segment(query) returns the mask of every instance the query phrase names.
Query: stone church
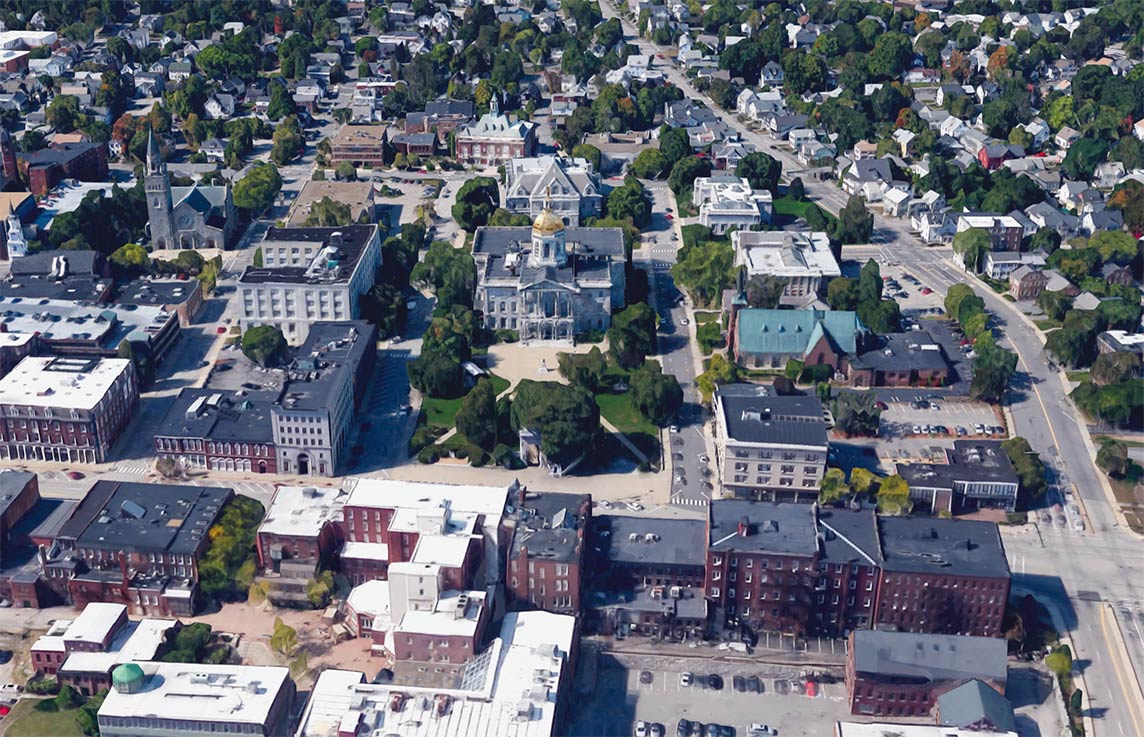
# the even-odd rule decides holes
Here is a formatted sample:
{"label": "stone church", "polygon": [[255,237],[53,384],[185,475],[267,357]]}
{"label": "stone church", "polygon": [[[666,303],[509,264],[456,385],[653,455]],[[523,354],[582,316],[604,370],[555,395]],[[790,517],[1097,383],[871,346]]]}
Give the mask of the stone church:
{"label": "stone church", "polygon": [[166,165],[152,132],[148,140],[145,180],[145,190],[148,203],[148,222],[151,244],[154,249],[199,249],[210,248],[227,249],[232,243],[238,221],[229,183],[223,186],[195,184],[188,187],[172,187]]}
{"label": "stone church", "polygon": [[486,328],[516,330],[522,342],[540,341],[571,346],[576,335],[589,330],[607,330],[612,312],[625,307],[626,261],[622,230],[616,228],[568,227],[547,206],[537,217],[532,227],[483,227],[476,230],[472,253],[478,269],[474,308],[483,311]]}

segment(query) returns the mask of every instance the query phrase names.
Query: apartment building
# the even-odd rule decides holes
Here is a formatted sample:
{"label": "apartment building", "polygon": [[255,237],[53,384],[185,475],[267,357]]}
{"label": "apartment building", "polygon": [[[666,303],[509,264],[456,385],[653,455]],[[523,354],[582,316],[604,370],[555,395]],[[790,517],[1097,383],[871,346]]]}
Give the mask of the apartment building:
{"label": "apartment building", "polygon": [[359,318],[359,298],[372,287],[382,262],[380,235],[376,225],[352,225],[339,228],[308,227],[304,228],[270,228],[260,245],[263,255],[263,266],[247,268],[239,279],[238,290],[242,310],[241,325],[244,331],[259,325],[277,326],[290,343],[296,345],[305,341],[312,322],[351,320]]}
{"label": "apartment building", "polygon": [[716,393],[714,404],[716,420],[716,462],[723,487],[739,497],[770,499],[776,501],[816,501],[826,466],[828,442],[822,403],[814,396],[775,396],[766,386],[738,384],[720,387]]}
{"label": "apartment building", "polygon": [[111,449],[138,407],[139,389],[132,361],[124,359],[41,357],[30,356],[21,360],[0,382],[0,460],[29,460],[74,463],[101,463],[107,461]]}
{"label": "apartment building", "polygon": [[558,613],[577,614],[581,608],[581,597],[586,578],[585,561],[586,535],[591,523],[591,496],[586,494],[569,494],[550,492],[529,492],[522,487],[519,491],[511,513],[506,516],[505,523],[512,537],[507,556],[506,591],[512,604],[519,608],[536,608]]}

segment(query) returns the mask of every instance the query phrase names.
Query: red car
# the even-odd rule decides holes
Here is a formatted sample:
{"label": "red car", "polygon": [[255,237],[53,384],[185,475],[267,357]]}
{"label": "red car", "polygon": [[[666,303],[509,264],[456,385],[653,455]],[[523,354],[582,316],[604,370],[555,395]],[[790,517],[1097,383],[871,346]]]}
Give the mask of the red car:
{"label": "red car", "polygon": [[218,326],[217,331],[216,329],[217,334],[224,334],[228,331],[226,326]]}
{"label": "red car", "polygon": [[933,290],[927,287],[926,287],[921,290],[921,294],[925,295],[929,295],[933,293]]}
{"label": "red car", "polygon": [[667,214],[666,213],[665,218],[669,220],[673,220],[673,216],[671,214]]}

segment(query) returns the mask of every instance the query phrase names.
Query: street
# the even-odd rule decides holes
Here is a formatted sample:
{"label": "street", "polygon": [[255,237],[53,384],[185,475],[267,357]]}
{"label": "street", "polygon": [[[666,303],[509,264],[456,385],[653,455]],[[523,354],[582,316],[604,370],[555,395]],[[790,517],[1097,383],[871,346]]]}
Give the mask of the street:
{"label": "street", "polygon": [[[1053,591],[1059,605],[1073,608],[1081,617],[1072,622],[1075,647],[1074,657],[1084,665],[1083,676],[1087,697],[1087,712],[1101,723],[1102,734],[1144,735],[1144,701],[1137,681],[1116,668],[1117,646],[1100,619],[1078,602],[1082,593],[1091,600],[1144,602],[1140,583],[1144,570],[1141,540],[1127,528],[1120,526],[1092,462],[1092,455],[1058,372],[1048,369],[1039,336],[1015,307],[948,260],[949,248],[928,248],[909,229],[908,222],[875,214],[873,244],[881,248],[888,260],[904,264],[933,290],[943,295],[952,284],[967,283],[983,298],[1003,343],[1018,355],[1018,374],[1011,383],[1007,403],[1013,417],[1011,432],[1026,438],[1050,470],[1051,477],[1065,476],[1076,493],[1089,523],[1089,534],[1063,536],[1048,545],[1036,538],[1039,551],[1028,556],[1028,574],[1054,578],[1062,585]],[[668,81],[682,89],[686,98],[702,101],[711,109],[719,109],[706,95],[698,92],[678,68],[659,57],[670,50],[639,37],[636,27],[618,15],[615,6],[608,2],[600,3],[605,19],[619,16],[626,35],[663,70]],[[789,153],[778,148],[772,139],[749,129],[732,114],[723,114],[724,121],[739,132],[744,141],[780,160],[787,178],[804,167]],[[831,182],[808,177],[803,181],[809,199],[835,213],[849,199]],[[1136,669],[1144,669],[1138,650],[1133,659]]]}

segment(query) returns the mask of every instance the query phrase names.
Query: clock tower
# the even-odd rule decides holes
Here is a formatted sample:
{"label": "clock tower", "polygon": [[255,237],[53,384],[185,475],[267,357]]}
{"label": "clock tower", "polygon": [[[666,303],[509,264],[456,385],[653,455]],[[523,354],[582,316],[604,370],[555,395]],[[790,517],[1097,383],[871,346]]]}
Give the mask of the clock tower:
{"label": "clock tower", "polygon": [[171,188],[167,169],[153,131],[149,131],[145,168],[144,183],[148,209],[148,223],[152,247],[156,249],[176,248]]}

